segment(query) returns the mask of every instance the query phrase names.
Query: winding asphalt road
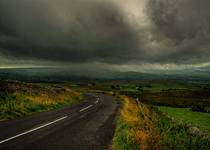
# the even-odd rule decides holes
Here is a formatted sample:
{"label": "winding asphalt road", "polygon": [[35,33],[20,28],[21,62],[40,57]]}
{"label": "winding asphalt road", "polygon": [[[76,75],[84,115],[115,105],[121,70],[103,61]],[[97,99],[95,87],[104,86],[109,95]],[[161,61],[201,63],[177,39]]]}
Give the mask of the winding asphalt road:
{"label": "winding asphalt road", "polygon": [[96,94],[90,93],[85,95],[85,100],[78,104],[68,106],[64,108],[41,113],[31,116],[14,120],[8,121],[0,122],[0,150],[56,150],[108,150],[114,132],[115,126],[115,116],[117,111],[118,105],[113,97],[107,95],[101,94]]}

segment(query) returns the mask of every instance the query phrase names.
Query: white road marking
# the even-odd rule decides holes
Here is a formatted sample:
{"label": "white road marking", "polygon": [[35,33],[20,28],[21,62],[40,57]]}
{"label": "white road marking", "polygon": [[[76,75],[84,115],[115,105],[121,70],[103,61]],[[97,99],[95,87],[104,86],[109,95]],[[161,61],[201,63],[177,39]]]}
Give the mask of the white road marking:
{"label": "white road marking", "polygon": [[64,117],[57,119],[53,121],[40,126],[27,131],[20,134],[14,136],[1,141],[0,140],[0,144],[1,144],[14,139],[27,134],[35,131],[50,125],[65,119],[69,116],[64,116]]}
{"label": "white road marking", "polygon": [[98,101],[99,100],[95,101],[95,104],[99,103],[98,102]]}
{"label": "white road marking", "polygon": [[99,102],[99,98],[100,97],[96,96],[97,100],[93,103],[97,104]]}
{"label": "white road marking", "polygon": [[80,110],[80,112],[84,111],[92,107],[94,105],[90,105]]}

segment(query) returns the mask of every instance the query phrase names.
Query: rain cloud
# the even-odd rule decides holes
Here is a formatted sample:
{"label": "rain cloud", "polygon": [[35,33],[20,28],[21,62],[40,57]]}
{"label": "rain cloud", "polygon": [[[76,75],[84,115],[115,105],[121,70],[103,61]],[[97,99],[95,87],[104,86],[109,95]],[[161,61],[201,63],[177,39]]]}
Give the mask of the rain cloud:
{"label": "rain cloud", "polygon": [[107,66],[116,65],[126,65],[157,64],[187,64],[206,63],[210,61],[210,0],[204,0],[200,1],[196,0],[132,0],[128,1],[124,0],[38,0],[15,0],[11,1],[5,0],[0,0],[0,63],[8,63],[11,58],[17,61],[26,62],[28,61],[36,63],[36,61],[43,62],[49,62],[66,64],[103,63]]}

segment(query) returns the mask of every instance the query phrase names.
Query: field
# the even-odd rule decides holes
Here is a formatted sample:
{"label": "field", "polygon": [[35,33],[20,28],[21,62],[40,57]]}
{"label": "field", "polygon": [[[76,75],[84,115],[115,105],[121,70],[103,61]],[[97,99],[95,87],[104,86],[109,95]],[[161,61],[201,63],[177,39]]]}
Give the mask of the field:
{"label": "field", "polygon": [[210,113],[196,112],[193,111],[189,108],[181,108],[165,107],[158,107],[159,110],[168,114],[172,117],[173,117],[178,120],[179,120],[192,124],[209,133],[210,133]]}
{"label": "field", "polygon": [[82,98],[81,94],[65,86],[59,85],[47,84],[49,85],[41,84],[34,84],[18,82],[1,82],[0,89],[0,121],[4,120],[13,119],[19,117],[30,115],[34,113],[45,111],[47,110],[59,108],[68,105],[79,102]]}
{"label": "field", "polygon": [[163,106],[167,106],[183,108],[193,108],[194,111],[197,111],[210,112],[210,86],[209,82],[201,82],[179,81],[170,81],[172,80],[164,81],[155,80],[151,81],[129,81],[131,80],[126,81],[122,80],[123,81],[107,81],[101,82],[97,81],[93,82],[93,81],[88,84],[90,89],[99,89],[103,91],[111,91],[122,95],[126,95],[134,98],[146,104],[153,105]]}

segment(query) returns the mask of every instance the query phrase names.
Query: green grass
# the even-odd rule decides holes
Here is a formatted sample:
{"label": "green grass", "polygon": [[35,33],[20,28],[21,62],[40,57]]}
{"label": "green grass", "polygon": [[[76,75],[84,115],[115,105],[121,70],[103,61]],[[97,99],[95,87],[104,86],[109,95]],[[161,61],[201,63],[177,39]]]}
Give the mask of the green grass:
{"label": "green grass", "polygon": [[160,106],[162,107],[158,107],[159,110],[163,112],[168,113],[170,116],[180,120],[187,123],[190,123],[196,126],[202,130],[207,132],[210,133],[210,113],[195,112],[190,110],[190,108],[180,108],[166,107]]}
{"label": "green grass", "polygon": [[124,99],[119,119],[112,143],[112,150],[138,150],[140,149],[149,150],[153,149],[160,150],[208,150],[210,149],[210,145],[209,141],[198,136],[194,136],[190,135],[188,126],[184,123],[179,123],[175,122],[170,118],[167,117],[155,107],[150,107],[141,103],[138,104],[130,99]]}
{"label": "green grass", "polygon": [[[50,93],[46,94],[47,95],[31,94],[19,92],[18,93],[8,92],[0,92],[0,121],[13,119],[16,118],[30,115],[36,113],[59,108],[63,107],[66,105],[68,105],[76,103],[82,100],[82,97],[79,95],[75,95],[70,92],[66,92],[55,95],[50,97]],[[48,101],[43,101],[46,100]]]}
{"label": "green grass", "polygon": [[159,115],[157,123],[157,126],[160,131],[162,135],[163,141],[163,145],[162,149],[166,150],[170,149],[171,150],[199,150],[197,149],[204,150],[209,150],[210,144],[208,141],[199,137],[190,135],[188,130],[189,130],[185,123],[180,123],[178,124],[174,122],[169,118],[163,115],[158,111],[155,112],[159,114]]}
{"label": "green grass", "polygon": [[132,139],[130,135],[129,136],[129,131],[131,128],[131,126],[129,124],[122,120],[120,120],[119,122],[118,120],[117,128],[115,132],[115,135],[113,139],[113,146],[114,148],[112,149],[123,150],[137,150],[139,149],[139,145],[133,140]]}

